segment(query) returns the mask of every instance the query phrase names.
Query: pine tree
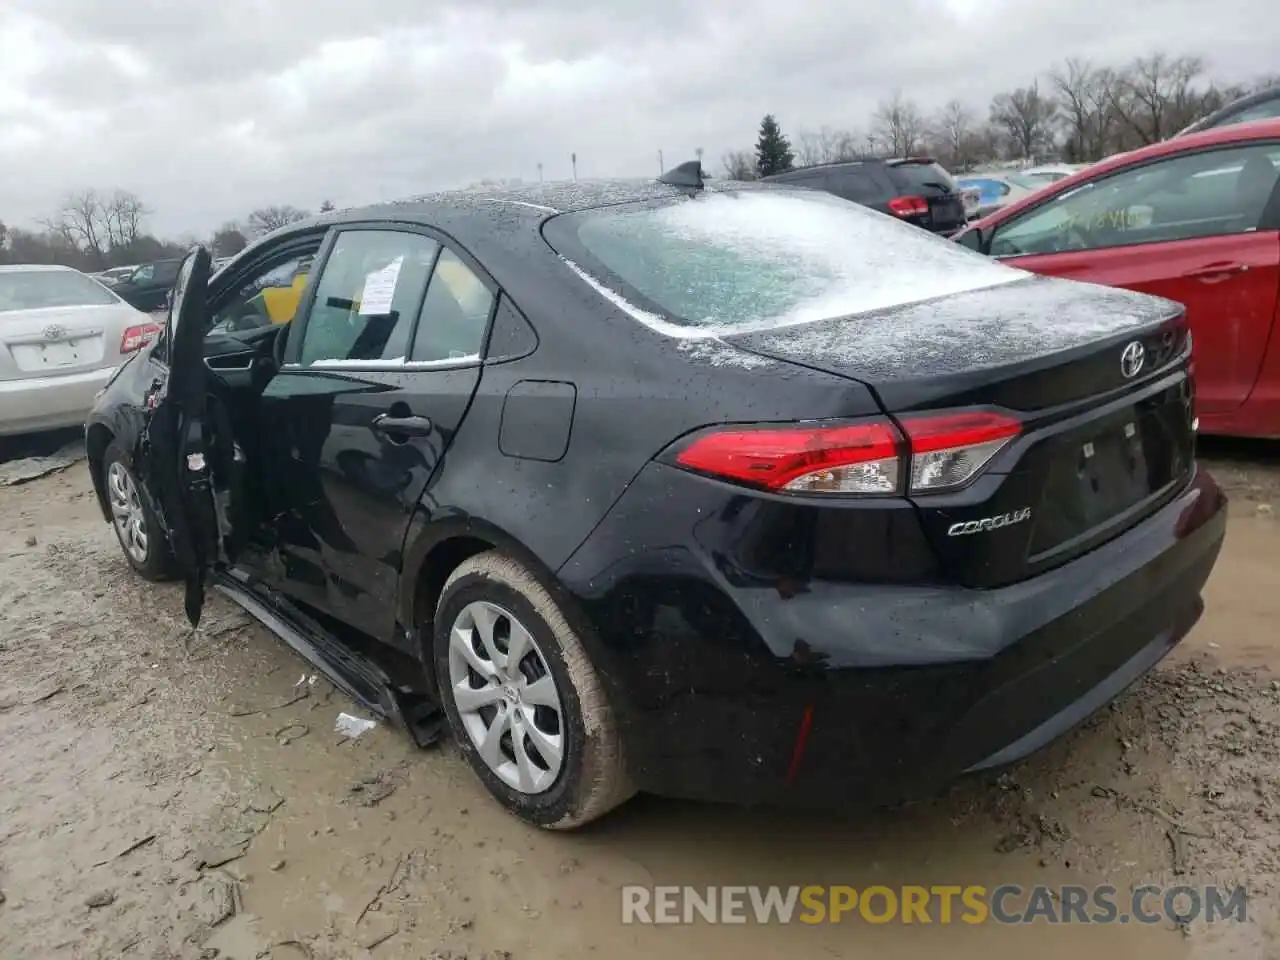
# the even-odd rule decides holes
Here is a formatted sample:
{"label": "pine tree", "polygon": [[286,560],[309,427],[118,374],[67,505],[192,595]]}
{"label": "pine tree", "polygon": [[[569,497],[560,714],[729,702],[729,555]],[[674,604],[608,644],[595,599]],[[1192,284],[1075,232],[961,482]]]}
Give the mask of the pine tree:
{"label": "pine tree", "polygon": [[762,120],[756,148],[756,166],[759,177],[763,177],[792,169],[794,157],[789,140],[782,132],[774,115],[768,113]]}

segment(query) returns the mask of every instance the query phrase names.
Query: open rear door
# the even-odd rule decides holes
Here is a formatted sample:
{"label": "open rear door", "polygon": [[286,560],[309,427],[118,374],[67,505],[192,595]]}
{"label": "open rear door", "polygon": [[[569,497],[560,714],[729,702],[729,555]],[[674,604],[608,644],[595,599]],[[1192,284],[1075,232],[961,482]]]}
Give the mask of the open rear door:
{"label": "open rear door", "polygon": [[147,399],[148,420],[144,442],[147,482],[159,500],[174,557],[186,584],[185,611],[192,626],[198,625],[208,577],[229,562],[227,551],[231,531],[229,495],[219,492],[219,476],[228,477],[236,451],[228,428],[218,421],[217,411],[209,396],[203,348],[211,256],[203,246],[197,246],[184,258],[172,294],[162,349],[169,365],[168,376]]}

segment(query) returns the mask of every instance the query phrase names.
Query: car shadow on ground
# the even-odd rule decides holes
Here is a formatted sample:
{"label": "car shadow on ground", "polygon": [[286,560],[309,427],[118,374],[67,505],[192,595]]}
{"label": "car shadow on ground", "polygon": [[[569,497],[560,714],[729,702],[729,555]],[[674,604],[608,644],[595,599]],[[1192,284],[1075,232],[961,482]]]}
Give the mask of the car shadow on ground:
{"label": "car shadow on ground", "polygon": [[1270,439],[1211,436],[1198,437],[1198,456],[1207,460],[1237,462],[1250,467],[1267,466],[1280,467],[1280,440]]}
{"label": "car shadow on ground", "polygon": [[0,436],[0,464],[28,458],[49,456],[82,438],[84,434],[84,428],[78,426],[58,430],[15,436]]}

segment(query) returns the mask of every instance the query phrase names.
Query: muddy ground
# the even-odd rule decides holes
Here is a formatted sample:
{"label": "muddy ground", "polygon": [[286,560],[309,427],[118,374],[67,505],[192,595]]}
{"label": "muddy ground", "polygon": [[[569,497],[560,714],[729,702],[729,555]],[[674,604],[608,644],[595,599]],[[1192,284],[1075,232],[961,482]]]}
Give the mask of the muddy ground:
{"label": "muddy ground", "polygon": [[[1280,520],[1280,446],[1219,444],[1208,448],[1212,467],[1233,497],[1228,544],[1208,589],[1206,617],[1170,661],[1082,729],[1003,775],[965,781],[934,802],[855,818],[712,807],[641,797],[587,832],[558,836],[526,828],[491,804],[452,746],[418,752],[403,733],[383,726],[347,742],[332,732],[339,711],[360,712],[325,684],[295,686],[305,667],[286,647],[219,597],[211,602],[199,632],[186,627],[177,590],[147,584],[130,573],[94,503],[84,464],[0,492],[0,957],[426,958],[701,957],[1053,958],[1280,957]],[[622,884],[1113,884],[1123,889],[1144,882],[1244,884],[1250,892],[1248,923],[1030,927],[885,925],[639,927],[620,924]]]}

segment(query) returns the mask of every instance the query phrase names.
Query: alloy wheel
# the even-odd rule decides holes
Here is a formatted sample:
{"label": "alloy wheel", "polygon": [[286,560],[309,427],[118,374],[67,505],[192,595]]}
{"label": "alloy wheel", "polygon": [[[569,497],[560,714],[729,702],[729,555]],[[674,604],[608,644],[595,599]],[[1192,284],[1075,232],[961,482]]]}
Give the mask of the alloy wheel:
{"label": "alloy wheel", "polygon": [[108,498],[114,525],[123,548],[136,563],[145,564],[148,556],[148,537],[146,529],[146,517],[136,484],[126,467],[117,461],[110,464],[107,475]]}
{"label": "alloy wheel", "polygon": [[450,693],[466,733],[488,768],[508,786],[524,794],[539,794],[553,786],[564,762],[566,724],[564,720],[562,700],[547,661],[532,634],[509,611],[486,601],[474,601],[460,611],[450,631],[448,660]]}

